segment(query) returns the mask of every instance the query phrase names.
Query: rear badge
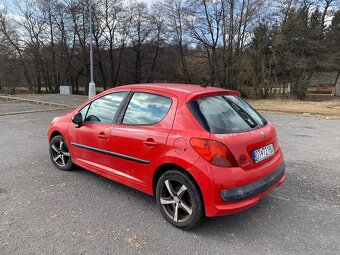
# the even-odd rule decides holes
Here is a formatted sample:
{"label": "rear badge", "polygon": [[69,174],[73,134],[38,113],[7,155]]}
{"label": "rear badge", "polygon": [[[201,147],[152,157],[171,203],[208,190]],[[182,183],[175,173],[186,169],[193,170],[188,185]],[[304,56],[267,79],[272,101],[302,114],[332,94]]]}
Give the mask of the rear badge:
{"label": "rear badge", "polygon": [[246,166],[250,165],[250,163],[248,159],[248,156],[244,154],[240,156],[239,159],[239,163],[242,167],[246,167]]}

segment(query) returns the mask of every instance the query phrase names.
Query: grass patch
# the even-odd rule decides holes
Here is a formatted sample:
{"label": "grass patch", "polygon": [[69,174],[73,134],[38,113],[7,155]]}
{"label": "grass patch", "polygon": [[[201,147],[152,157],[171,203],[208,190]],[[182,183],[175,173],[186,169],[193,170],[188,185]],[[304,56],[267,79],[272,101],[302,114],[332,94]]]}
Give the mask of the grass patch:
{"label": "grass patch", "polygon": [[304,101],[288,100],[276,99],[254,100],[247,100],[253,107],[259,111],[264,111],[284,113],[291,114],[300,115],[304,114],[305,115],[312,115],[318,117],[329,119],[340,119],[340,98],[335,98],[334,100],[328,101],[314,102],[316,101]]}

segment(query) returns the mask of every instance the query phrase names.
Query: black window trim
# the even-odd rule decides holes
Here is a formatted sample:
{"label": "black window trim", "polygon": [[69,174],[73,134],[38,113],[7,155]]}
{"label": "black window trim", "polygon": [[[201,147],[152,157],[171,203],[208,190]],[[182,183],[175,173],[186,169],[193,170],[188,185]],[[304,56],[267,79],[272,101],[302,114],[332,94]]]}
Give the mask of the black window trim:
{"label": "black window trim", "polygon": [[[159,123],[163,120],[165,119],[173,105],[173,101],[171,97],[163,95],[157,93],[135,90],[134,91],[130,91],[129,95],[124,102],[123,106],[115,123],[115,124],[119,125],[134,126],[141,126],[139,127],[146,126],[151,126],[155,125]],[[140,93],[149,94],[157,96],[164,97],[170,99],[171,102],[167,111],[163,118],[158,121],[154,123],[148,124],[127,124],[123,123],[123,120],[129,104],[132,98],[135,93]]]}
{"label": "black window trim", "polygon": [[93,102],[91,102],[87,104],[78,111],[79,114],[84,108],[88,107],[87,112],[86,110],[85,116],[82,116],[84,119],[83,123],[85,123],[85,118],[89,110],[92,103]]}
{"label": "black window trim", "polygon": [[125,94],[119,106],[118,107],[114,117],[112,123],[105,123],[90,121],[85,121],[85,119],[84,117],[84,124],[98,124],[105,125],[117,124],[117,121],[120,114],[123,109],[124,111],[124,108],[123,108],[127,100],[129,100],[131,92],[130,90],[124,90],[120,91],[115,91],[111,93],[104,94],[103,96],[99,97],[92,101],[87,104],[79,110],[76,112],[79,112],[86,107],[89,106],[86,112],[86,113],[85,117],[86,117],[87,114],[93,102],[105,96],[117,93],[125,92]]}

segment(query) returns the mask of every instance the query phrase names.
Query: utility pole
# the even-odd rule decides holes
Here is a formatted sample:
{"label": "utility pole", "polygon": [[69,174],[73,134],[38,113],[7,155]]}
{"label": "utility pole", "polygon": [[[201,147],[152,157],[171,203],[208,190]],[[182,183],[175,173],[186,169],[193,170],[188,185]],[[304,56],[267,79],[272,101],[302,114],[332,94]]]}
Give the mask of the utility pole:
{"label": "utility pole", "polygon": [[96,87],[94,82],[93,71],[93,57],[92,36],[93,38],[92,31],[92,25],[93,27],[92,20],[92,14],[93,0],[89,0],[89,4],[90,24],[90,75],[91,80],[89,84],[89,98],[91,98],[96,95]]}

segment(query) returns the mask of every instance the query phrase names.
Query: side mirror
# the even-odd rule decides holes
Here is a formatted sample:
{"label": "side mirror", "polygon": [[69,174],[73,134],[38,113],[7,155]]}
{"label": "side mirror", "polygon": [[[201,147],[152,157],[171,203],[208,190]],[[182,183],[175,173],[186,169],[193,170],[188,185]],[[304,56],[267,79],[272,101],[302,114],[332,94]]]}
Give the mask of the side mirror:
{"label": "side mirror", "polygon": [[78,113],[73,116],[72,121],[75,125],[76,128],[80,127],[81,124],[83,120],[82,115],[79,111]]}

